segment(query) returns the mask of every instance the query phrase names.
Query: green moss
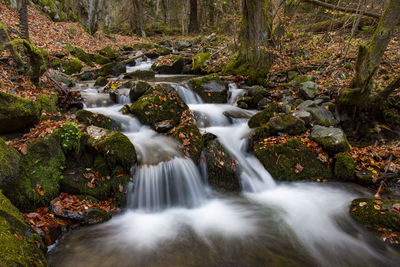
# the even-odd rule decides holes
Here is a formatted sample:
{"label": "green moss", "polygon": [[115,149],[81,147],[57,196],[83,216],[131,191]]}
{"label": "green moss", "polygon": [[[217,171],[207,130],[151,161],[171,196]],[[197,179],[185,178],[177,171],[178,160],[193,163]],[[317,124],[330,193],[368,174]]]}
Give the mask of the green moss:
{"label": "green moss", "polygon": [[385,228],[389,228],[395,231],[400,231],[400,214],[392,210],[392,206],[395,204],[400,204],[400,200],[381,199],[382,204],[378,204],[373,200],[375,199],[363,198],[353,200],[353,201],[350,207],[350,213],[351,217],[361,224],[377,229],[381,227]]}
{"label": "green moss", "polygon": [[103,86],[107,85],[108,81],[106,77],[101,76],[97,78],[95,82],[94,86]]}
{"label": "green moss", "polygon": [[93,61],[94,61],[92,56],[88,53],[86,53],[83,49],[76,47],[72,46],[69,44],[68,43],[65,47],[68,52],[73,56],[78,58],[79,60],[83,62],[89,66],[94,67]]}
{"label": "green moss", "polygon": [[79,122],[87,126],[92,125],[106,129],[113,130],[119,130],[121,127],[120,123],[119,123],[104,115],[91,112],[87,110],[80,110],[76,113],[76,117]]}
{"label": "green moss", "polygon": [[40,117],[40,108],[38,104],[28,99],[22,98],[6,93],[0,92],[0,133],[4,133],[17,131],[25,129],[32,126],[38,122]]}
{"label": "green moss", "polygon": [[272,117],[269,121],[267,125],[270,129],[270,134],[274,135],[275,134],[283,133],[291,135],[296,135],[304,133],[306,131],[305,122],[302,120],[296,117],[291,114],[283,114],[278,116]]}
{"label": "green moss", "polygon": [[278,105],[275,103],[271,103],[273,104],[268,105],[263,111],[259,112],[253,116],[252,116],[248,122],[248,126],[251,128],[255,128],[263,125],[264,124],[268,123],[269,120],[274,116],[277,111],[278,113]]}
{"label": "green moss", "polygon": [[182,55],[167,55],[158,60],[153,64],[151,68],[157,73],[164,74],[181,74],[183,70],[184,66],[184,62],[183,57]]}
{"label": "green moss", "polygon": [[293,79],[291,83],[294,85],[300,85],[300,84],[305,82],[312,81],[313,79],[313,77],[309,75],[301,75],[297,76]]}
{"label": "green moss", "polygon": [[344,153],[340,153],[335,155],[335,159],[334,174],[336,178],[342,179],[347,181],[351,181],[354,180],[355,168],[355,166],[353,158],[349,155],[343,154]]}
{"label": "green moss", "polygon": [[[263,141],[255,143],[254,150],[254,154],[260,161],[272,176],[277,180],[286,181],[311,180],[329,178],[331,175],[329,168],[318,159],[318,155],[313,153],[311,149],[302,144],[302,142],[294,139],[289,139],[287,143],[283,143],[271,145],[264,145]],[[301,172],[296,173],[296,168],[297,164],[304,168]]]}
{"label": "green moss", "polygon": [[[28,144],[28,151],[26,155],[22,156],[20,166],[20,173],[12,190],[5,192],[15,205],[22,210],[32,210],[35,208],[48,205],[51,200],[59,194],[59,183],[62,178],[62,170],[65,165],[65,158],[61,144],[60,131],[55,131],[54,133],[43,138],[41,138],[32,143]],[[39,190],[40,187],[44,190]]]}
{"label": "green moss", "polygon": [[82,71],[83,66],[79,60],[75,58],[76,59],[67,59],[62,62],[62,67],[65,73],[69,75],[77,73],[80,73],[81,69]]}
{"label": "green moss", "polygon": [[31,229],[27,224],[24,218],[15,206],[0,192],[0,242],[1,246],[0,255],[0,266],[48,266],[43,251],[40,249],[45,249],[43,242],[39,236],[31,230]]}
{"label": "green moss", "polygon": [[129,79],[145,79],[154,78],[155,76],[155,72],[150,70],[138,70],[124,74],[124,78]]}
{"label": "green moss", "polygon": [[113,50],[110,46],[107,46],[102,49],[98,51],[99,54],[107,58],[114,60],[118,58],[119,56],[117,52]]}
{"label": "green moss", "polygon": [[61,143],[62,147],[66,152],[70,151],[74,151],[75,153],[79,153],[80,149],[80,145],[81,131],[80,131],[78,126],[74,123],[69,122],[62,127],[60,129]]}
{"label": "green moss", "polygon": [[197,53],[193,58],[193,68],[192,66],[193,71],[197,72],[201,72],[203,68],[204,68],[207,61],[208,60],[212,57],[211,56],[210,52],[205,52],[207,53]]}
{"label": "green moss", "polygon": [[131,105],[129,109],[132,114],[136,115],[141,122],[148,125],[152,125],[157,122],[165,120],[174,120],[175,125],[179,125],[180,117],[183,111],[188,109],[187,105],[184,102],[176,92],[169,93],[166,88],[162,85],[157,85],[154,89],[152,88],[145,92],[136,102]]}
{"label": "green moss", "polygon": [[105,76],[105,77],[109,75],[119,76],[121,74],[126,72],[126,64],[122,62],[111,62],[102,66],[98,73],[99,76]]}
{"label": "green moss", "polygon": [[191,79],[188,84],[191,86],[192,90],[196,92],[205,102],[210,103],[226,103],[228,94],[228,84],[224,83],[217,74],[213,74],[207,76]]}
{"label": "green moss", "polygon": [[55,113],[53,112],[58,112],[58,106],[57,108],[58,99],[58,95],[56,94],[46,95],[44,94],[37,98],[37,102],[38,101],[42,111],[50,112]]}
{"label": "green moss", "polygon": [[19,166],[20,154],[12,147],[7,145],[1,137],[0,139],[0,188],[5,189],[12,187],[15,180],[18,176],[19,170]]}

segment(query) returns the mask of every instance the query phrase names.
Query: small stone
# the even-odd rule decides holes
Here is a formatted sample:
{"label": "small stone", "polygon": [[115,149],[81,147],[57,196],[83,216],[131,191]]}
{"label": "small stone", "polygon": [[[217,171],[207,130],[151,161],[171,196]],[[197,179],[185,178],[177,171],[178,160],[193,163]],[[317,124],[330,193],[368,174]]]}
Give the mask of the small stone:
{"label": "small stone", "polygon": [[301,109],[305,109],[309,107],[315,107],[315,103],[311,100],[307,100],[298,105],[298,108]]}
{"label": "small stone", "polygon": [[304,121],[307,126],[311,121],[312,119],[312,117],[311,113],[308,112],[303,110],[296,110],[293,112],[293,116],[294,115],[298,117]]}
{"label": "small stone", "polygon": [[314,82],[310,81],[306,81],[308,82],[301,83],[299,89],[304,98],[309,99],[313,99],[317,96],[318,92],[318,85]]}

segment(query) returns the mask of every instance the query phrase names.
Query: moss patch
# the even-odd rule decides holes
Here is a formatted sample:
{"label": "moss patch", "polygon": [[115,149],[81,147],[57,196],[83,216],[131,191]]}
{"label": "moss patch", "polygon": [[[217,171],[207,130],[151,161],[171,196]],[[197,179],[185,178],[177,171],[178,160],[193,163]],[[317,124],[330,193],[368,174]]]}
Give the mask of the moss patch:
{"label": "moss patch", "polygon": [[350,181],[354,180],[355,168],[355,166],[353,158],[349,155],[343,154],[344,153],[340,153],[335,155],[335,162],[334,173],[335,177],[343,180]]}
{"label": "moss patch", "polygon": [[200,73],[204,71],[205,70],[203,70],[206,65],[206,63],[211,57],[210,51],[205,53],[197,53],[193,58],[193,63],[192,70],[195,72]]}
{"label": "moss patch", "polygon": [[248,122],[248,126],[251,128],[254,128],[262,126],[264,124],[268,123],[269,120],[274,116],[277,111],[278,113],[278,105],[275,103],[271,103],[273,104],[268,105],[263,111],[259,112],[253,116],[252,116]]}
{"label": "moss patch", "polygon": [[79,122],[87,126],[93,125],[99,127],[106,129],[113,130],[117,130],[121,129],[121,124],[114,120],[102,114],[94,113],[87,110],[80,110],[76,113],[76,117]]}
{"label": "moss patch", "polygon": [[12,147],[7,145],[1,137],[0,139],[0,188],[6,190],[13,185],[15,180],[18,176],[19,170],[19,164],[20,154]]}
{"label": "moss patch", "polygon": [[50,112],[52,113],[57,112],[59,111],[57,106],[58,102],[58,96],[57,94],[53,94],[49,95],[43,94],[37,98],[38,103],[39,102],[41,110],[46,112]]}
{"label": "moss patch", "polygon": [[62,62],[62,67],[65,73],[69,75],[75,74],[76,73],[80,73],[81,69],[82,71],[83,66],[79,60],[75,58],[76,59],[67,59]]}

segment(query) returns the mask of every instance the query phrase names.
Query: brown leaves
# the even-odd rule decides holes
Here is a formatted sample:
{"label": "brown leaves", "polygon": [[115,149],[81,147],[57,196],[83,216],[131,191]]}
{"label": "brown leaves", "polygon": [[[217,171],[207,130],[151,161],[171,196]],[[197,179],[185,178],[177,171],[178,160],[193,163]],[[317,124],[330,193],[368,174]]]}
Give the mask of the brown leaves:
{"label": "brown leaves", "polygon": [[400,213],[400,203],[395,203],[397,204],[393,204],[392,207],[391,211],[395,212],[396,213]]}
{"label": "brown leaves", "polygon": [[43,188],[40,184],[36,184],[36,190],[39,195],[42,196],[46,193],[45,192]]}
{"label": "brown leaves", "polygon": [[301,173],[304,169],[304,167],[298,163],[297,163],[295,167],[295,173],[297,174]]}

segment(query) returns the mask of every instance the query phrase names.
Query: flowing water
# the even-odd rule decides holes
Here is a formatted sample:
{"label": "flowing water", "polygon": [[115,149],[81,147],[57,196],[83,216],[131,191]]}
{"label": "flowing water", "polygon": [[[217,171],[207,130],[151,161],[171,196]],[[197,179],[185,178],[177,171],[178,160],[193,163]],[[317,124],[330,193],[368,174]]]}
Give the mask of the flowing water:
{"label": "flowing water", "polygon": [[129,103],[129,97],[120,96],[117,103],[110,106],[108,97],[89,87],[82,92],[89,110],[104,114],[122,123],[124,133],[136,147],[140,166],[133,171],[134,183],[130,185],[127,209],[106,223],[73,231],[57,244],[48,257],[49,263],[54,266],[256,266],[398,266],[400,253],[385,245],[372,234],[354,223],[348,214],[348,206],[354,198],[370,194],[356,185],[335,183],[322,184],[312,183],[277,183],[254,156],[247,151],[247,137],[250,131],[247,125],[248,118],[256,112],[234,107],[235,100],[244,92],[231,84],[228,104],[206,104],[186,86],[185,80],[173,83],[171,77],[162,76],[159,80],[169,82],[194,112],[201,131],[215,134],[223,146],[237,159],[241,169],[241,181],[243,190],[241,194],[223,194],[213,191],[207,184],[207,174],[203,163],[198,166],[179,152],[178,145],[173,139],[157,133],[131,116],[123,115],[119,112],[123,105]]}

